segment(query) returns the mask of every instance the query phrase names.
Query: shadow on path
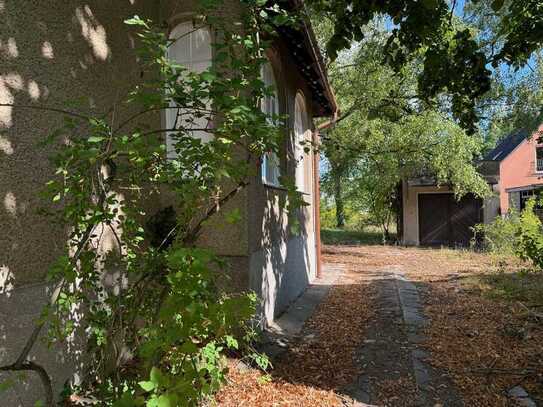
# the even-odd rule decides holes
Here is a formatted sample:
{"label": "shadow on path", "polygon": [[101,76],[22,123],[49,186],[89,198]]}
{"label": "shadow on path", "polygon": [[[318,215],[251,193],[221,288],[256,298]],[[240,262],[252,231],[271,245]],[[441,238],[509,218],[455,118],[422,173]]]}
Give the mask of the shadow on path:
{"label": "shadow on path", "polygon": [[343,390],[357,402],[373,404],[420,406],[460,406],[464,405],[451,381],[445,374],[434,369],[427,363],[428,356],[421,345],[425,342],[423,331],[428,322],[424,315],[417,287],[404,277],[401,267],[388,267],[372,275],[373,283],[377,290],[377,297],[374,304],[375,313],[367,328],[366,335],[356,356],[360,369],[363,373]]}
{"label": "shadow on path", "polygon": [[[346,406],[384,405],[391,406],[464,406],[448,375],[427,365],[427,356],[421,345],[424,341],[423,331],[427,323],[416,286],[405,278],[400,266],[388,266],[360,275],[355,282],[344,276],[345,270],[340,264],[328,265],[325,280],[311,287],[279,320],[267,337],[268,341],[264,349],[277,363],[272,375],[286,381],[334,391],[343,399]],[[323,301],[328,302],[325,307],[334,309],[334,313],[326,312],[329,325],[321,324],[317,329],[310,319]],[[342,304],[339,298],[324,299],[334,289],[332,296],[350,300]],[[344,338],[351,332],[360,332],[360,337]],[[366,317],[357,319],[357,305]],[[336,329],[335,335],[325,331],[329,328]],[[360,298],[347,298],[354,295]]]}

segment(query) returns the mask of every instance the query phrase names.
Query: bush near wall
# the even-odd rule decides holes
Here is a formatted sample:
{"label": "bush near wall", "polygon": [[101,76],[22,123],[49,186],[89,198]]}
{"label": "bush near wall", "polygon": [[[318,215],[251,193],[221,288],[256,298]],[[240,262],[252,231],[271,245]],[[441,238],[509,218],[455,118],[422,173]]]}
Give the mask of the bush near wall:
{"label": "bush near wall", "polygon": [[492,253],[503,255],[514,255],[525,261],[529,261],[532,265],[534,271],[543,271],[543,225],[540,219],[534,211],[537,202],[533,199],[527,202],[525,209],[521,212],[511,211],[504,217],[499,217],[491,223],[484,225],[483,224],[475,226],[475,237],[474,241],[481,241],[484,249]]}

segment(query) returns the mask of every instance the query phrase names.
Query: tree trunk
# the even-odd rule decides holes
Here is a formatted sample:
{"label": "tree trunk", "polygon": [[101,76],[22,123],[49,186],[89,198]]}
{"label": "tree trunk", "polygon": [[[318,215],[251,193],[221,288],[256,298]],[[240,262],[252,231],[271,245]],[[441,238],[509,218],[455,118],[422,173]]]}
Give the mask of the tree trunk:
{"label": "tree trunk", "polygon": [[383,229],[383,237],[384,243],[388,243],[391,241],[389,229],[388,225],[388,221],[384,221],[382,225]]}
{"label": "tree trunk", "polygon": [[398,183],[396,190],[396,196],[394,209],[395,213],[397,235],[396,239],[398,243],[403,241],[403,180]]}
{"label": "tree trunk", "polygon": [[342,194],[341,177],[339,173],[334,173],[334,195],[336,214],[336,226],[339,228],[343,228],[345,225],[345,217],[343,197]]}

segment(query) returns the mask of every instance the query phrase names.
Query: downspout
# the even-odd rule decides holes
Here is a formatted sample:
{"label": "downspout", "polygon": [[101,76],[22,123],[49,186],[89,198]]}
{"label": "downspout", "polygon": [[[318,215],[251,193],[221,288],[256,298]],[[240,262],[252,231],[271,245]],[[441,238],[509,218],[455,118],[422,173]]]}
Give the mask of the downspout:
{"label": "downspout", "polygon": [[[322,278],[322,264],[321,241],[320,210],[320,173],[319,171],[320,155],[319,151],[315,152],[313,157],[314,191],[313,197],[314,217],[315,239],[316,261],[316,278]],[[317,129],[313,134],[313,140],[315,147],[319,142],[319,134]]]}
{"label": "downspout", "polygon": [[[322,251],[321,234],[320,211],[320,155],[317,151],[313,156],[314,192],[313,197],[315,237],[316,261],[316,278],[322,278]],[[320,146],[320,131],[332,127],[337,120],[339,115],[337,108],[333,115],[332,119],[318,126],[313,133],[313,140],[314,146]]]}

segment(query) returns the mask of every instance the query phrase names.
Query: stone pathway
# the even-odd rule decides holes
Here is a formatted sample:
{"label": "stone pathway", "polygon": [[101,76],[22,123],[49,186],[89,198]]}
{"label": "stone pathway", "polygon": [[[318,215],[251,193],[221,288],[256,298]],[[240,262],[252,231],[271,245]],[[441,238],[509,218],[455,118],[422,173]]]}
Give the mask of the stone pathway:
{"label": "stone pathway", "polygon": [[428,356],[421,346],[424,341],[423,330],[427,322],[424,316],[417,287],[405,278],[399,265],[367,274],[368,282],[378,288],[378,297],[375,304],[376,314],[367,328],[367,334],[359,351],[357,360],[363,373],[344,391],[361,405],[373,404],[425,406],[463,406],[461,400],[448,377],[430,367],[426,362]]}
{"label": "stone pathway", "polygon": [[259,350],[264,353],[273,361],[286,351],[292,341],[295,341],[301,333],[305,323],[312,315],[319,304],[324,300],[331,288],[344,273],[344,266],[339,264],[324,264],[321,277],[312,282],[301,296],[289,306],[289,308],[272,324],[266,330],[263,335],[263,340],[260,346]]}
{"label": "stone pathway", "polygon": [[[430,322],[425,316],[421,296],[425,296],[427,289],[408,280],[403,265],[390,265],[359,273],[355,283],[375,288],[367,291],[376,294],[363,300],[375,311],[364,330],[364,338],[354,358],[361,374],[353,378],[349,386],[333,389],[342,400],[344,406],[353,407],[397,406],[422,407],[454,407],[466,405],[447,373],[429,365],[430,358],[424,348],[425,338],[424,332]],[[316,281],[276,322],[265,335],[265,341],[261,349],[274,360],[299,341],[310,343],[318,339],[318,333],[304,328],[304,324],[326,297],[331,287],[337,284],[349,283],[348,266],[335,263],[326,267],[323,278]],[[537,406],[522,387],[517,387],[509,390],[508,396],[512,404],[529,407]]]}

